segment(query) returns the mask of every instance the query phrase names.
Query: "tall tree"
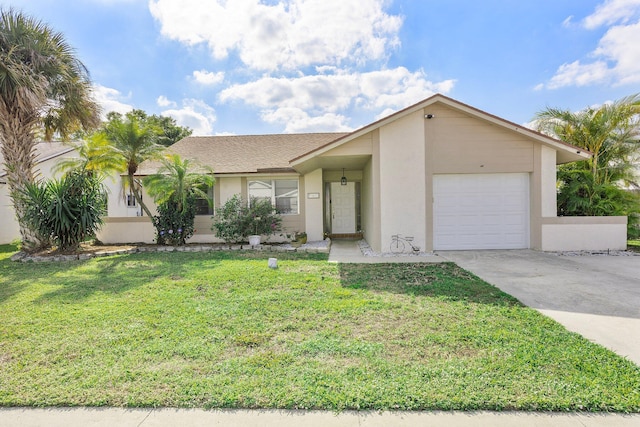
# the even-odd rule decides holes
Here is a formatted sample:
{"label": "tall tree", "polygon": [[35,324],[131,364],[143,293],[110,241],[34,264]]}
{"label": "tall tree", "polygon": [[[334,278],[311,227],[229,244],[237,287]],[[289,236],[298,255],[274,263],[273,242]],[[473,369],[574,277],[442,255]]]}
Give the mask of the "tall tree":
{"label": "tall tree", "polygon": [[562,140],[590,151],[593,156],[588,160],[560,166],[558,170],[558,215],[584,216],[627,215],[629,219],[629,236],[634,236],[640,231],[637,227],[640,211],[640,202],[637,196],[623,187],[638,187],[638,164],[640,160],[640,95],[636,94],[598,107],[590,107],[578,112],[553,108],[547,108],[537,114],[538,130],[557,137]]}
{"label": "tall tree", "polygon": [[554,108],[547,108],[537,114],[537,124],[538,130],[555,136],[564,141],[588,150],[593,154],[592,158],[586,161],[586,166],[590,171],[596,184],[614,183],[621,180],[627,183],[634,182],[635,164],[638,160],[638,155],[640,151],[640,93],[597,107],[590,107],[577,112]]}
{"label": "tall tree", "polygon": [[148,160],[160,159],[164,147],[157,144],[157,133],[153,127],[148,125],[141,125],[138,119],[134,117],[123,118],[116,116],[112,116],[110,121],[104,125],[103,135],[110,142],[108,156],[112,158],[109,162],[118,165],[120,170],[126,173],[125,189],[131,193],[146,214],[151,218],[154,217],[142,199],[142,185],[140,180],[135,176],[141,163]]}
{"label": "tall tree", "polygon": [[27,185],[34,182],[33,168],[35,161],[36,136],[40,131],[48,141],[56,134],[63,138],[80,128],[89,129],[99,124],[99,107],[93,99],[89,73],[62,35],[40,21],[12,9],[0,10],[0,148],[4,159],[10,195],[15,208],[25,250],[35,250],[40,244],[39,237],[24,220],[24,207],[20,195]]}
{"label": "tall tree", "polygon": [[107,116],[107,121],[130,119],[136,119],[143,126],[152,127],[157,134],[157,144],[165,146],[169,146],[182,139],[192,134],[192,129],[177,125],[176,120],[171,117],[161,116],[153,114],[149,115],[144,111],[139,109],[135,109],[123,115],[116,112],[110,112]]}

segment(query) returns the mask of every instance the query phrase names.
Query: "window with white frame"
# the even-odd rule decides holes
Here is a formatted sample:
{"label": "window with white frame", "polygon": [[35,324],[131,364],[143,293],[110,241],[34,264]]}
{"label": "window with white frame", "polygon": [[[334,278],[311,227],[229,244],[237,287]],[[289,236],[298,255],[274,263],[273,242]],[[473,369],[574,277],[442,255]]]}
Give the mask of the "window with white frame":
{"label": "window with white frame", "polygon": [[254,198],[269,200],[279,214],[287,215],[288,214],[299,214],[299,192],[297,179],[267,179],[265,180],[256,180],[248,181],[248,191],[249,199]]}

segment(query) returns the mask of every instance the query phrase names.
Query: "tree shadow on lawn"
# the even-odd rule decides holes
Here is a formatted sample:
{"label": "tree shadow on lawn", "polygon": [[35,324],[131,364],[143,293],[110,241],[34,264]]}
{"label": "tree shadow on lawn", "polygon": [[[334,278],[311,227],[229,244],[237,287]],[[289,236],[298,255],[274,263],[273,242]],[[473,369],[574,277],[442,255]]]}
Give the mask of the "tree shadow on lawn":
{"label": "tree shadow on lawn", "polygon": [[43,303],[52,300],[62,300],[66,302],[80,302],[96,293],[119,294],[164,278],[172,280],[184,277],[195,268],[194,263],[201,264],[203,268],[216,268],[220,261],[219,259],[201,257],[179,253],[164,253],[162,254],[133,254],[96,258],[85,261],[77,261],[30,263],[13,262],[8,260],[0,261],[0,271],[4,272],[0,283],[9,284],[9,290],[4,285],[0,291],[0,302],[1,302],[20,292],[27,286],[35,284],[56,287],[56,289],[45,293],[35,300],[36,303]]}
{"label": "tree shadow on lawn", "polygon": [[343,287],[355,289],[365,289],[377,292],[386,292],[439,298],[451,301],[464,301],[476,303],[506,306],[524,306],[516,298],[485,282],[476,276],[452,263],[401,263],[379,264],[339,264],[341,282]]}
{"label": "tree shadow on lawn", "polygon": [[[56,286],[56,289],[41,295],[35,302],[42,303],[51,300],[62,300],[66,302],[80,302],[96,293],[118,294],[148,284],[157,280],[181,280],[190,277],[195,270],[217,268],[223,260],[248,260],[263,259],[266,267],[268,258],[275,255],[266,252],[244,251],[218,251],[214,252],[148,252],[95,258],[85,261],[37,262],[12,262],[8,257],[0,262],[0,303],[21,292],[26,287],[35,283],[50,286]],[[323,260],[328,258],[325,254],[292,254],[278,253],[277,258],[283,260]]]}

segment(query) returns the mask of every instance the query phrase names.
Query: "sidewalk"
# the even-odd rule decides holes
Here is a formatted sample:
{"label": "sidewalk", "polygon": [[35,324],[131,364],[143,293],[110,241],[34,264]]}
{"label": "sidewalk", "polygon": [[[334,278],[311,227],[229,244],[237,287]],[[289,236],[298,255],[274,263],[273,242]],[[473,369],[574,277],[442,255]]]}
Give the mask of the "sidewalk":
{"label": "sidewalk", "polygon": [[357,427],[406,427],[429,426],[466,427],[486,426],[497,427],[545,427],[550,426],[573,427],[630,427],[640,425],[640,414],[626,415],[616,414],[500,412],[399,412],[348,411],[339,413],[322,411],[272,410],[223,410],[173,409],[74,408],[30,409],[20,408],[0,409],[0,427],[113,427],[139,427],[184,426],[195,427],[214,426],[247,427],[251,426],[270,427]]}

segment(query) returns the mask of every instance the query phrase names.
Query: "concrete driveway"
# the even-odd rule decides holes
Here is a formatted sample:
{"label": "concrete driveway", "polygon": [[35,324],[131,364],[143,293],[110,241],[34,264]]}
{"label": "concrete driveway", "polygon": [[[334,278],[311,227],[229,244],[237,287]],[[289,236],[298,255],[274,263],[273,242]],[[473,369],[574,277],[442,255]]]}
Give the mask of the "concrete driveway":
{"label": "concrete driveway", "polygon": [[640,365],[640,256],[602,256],[596,255],[574,256],[559,255],[528,250],[506,250],[502,251],[441,251],[437,254],[455,263],[517,298],[523,303],[558,321],[568,329],[608,348]]}

